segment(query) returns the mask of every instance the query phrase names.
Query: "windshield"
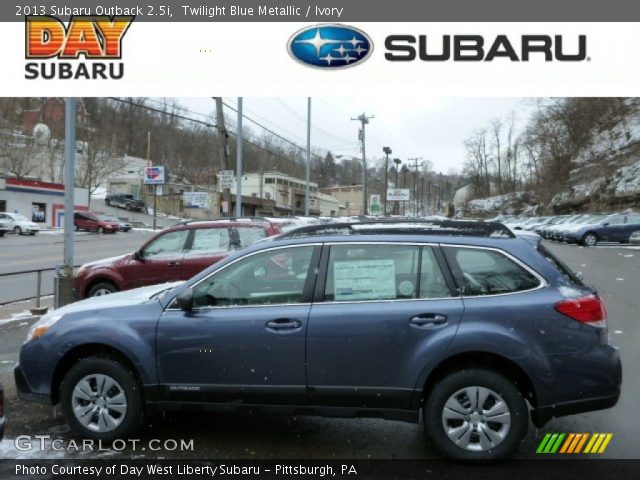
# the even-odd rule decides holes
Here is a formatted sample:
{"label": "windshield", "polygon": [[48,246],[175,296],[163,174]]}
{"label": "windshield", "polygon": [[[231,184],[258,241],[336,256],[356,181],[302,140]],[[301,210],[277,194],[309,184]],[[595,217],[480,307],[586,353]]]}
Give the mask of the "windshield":
{"label": "windshield", "polygon": [[29,221],[27,218],[19,214],[14,214],[13,217],[15,221],[22,222]]}

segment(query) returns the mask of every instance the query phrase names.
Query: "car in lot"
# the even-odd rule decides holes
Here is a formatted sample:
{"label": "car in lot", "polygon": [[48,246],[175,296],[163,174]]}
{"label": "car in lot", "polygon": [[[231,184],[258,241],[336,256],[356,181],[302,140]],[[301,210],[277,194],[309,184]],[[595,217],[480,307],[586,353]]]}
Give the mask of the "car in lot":
{"label": "car in lot", "polygon": [[574,243],[578,243],[585,246],[595,246],[599,242],[608,242],[629,243],[631,234],[640,229],[640,214],[636,213],[629,213],[625,214],[614,214],[606,216],[593,216],[588,224],[580,225],[566,231],[565,236],[566,241]]}
{"label": "car in lot", "polygon": [[18,235],[26,234],[31,235],[37,234],[40,230],[39,225],[24,216],[20,214],[7,212],[2,212],[0,215],[0,220],[4,220],[8,224],[9,230]]}
{"label": "car in lot", "polygon": [[132,211],[147,212],[147,207],[144,201],[137,199],[132,195],[128,194],[110,194],[105,197],[105,204],[108,206],[112,206],[121,208],[125,208],[127,210]]}
{"label": "car in lot", "polygon": [[2,237],[7,233],[11,231],[9,222],[6,219],[0,218],[0,237]]}
{"label": "car in lot", "polygon": [[0,381],[0,442],[1,442],[4,434],[5,424],[5,400],[3,384]]}
{"label": "car in lot", "polygon": [[87,211],[78,212],[74,212],[74,225],[76,231],[85,230],[100,233],[114,233],[118,232],[120,228],[117,222],[110,219],[111,218],[100,213]]}
{"label": "car in lot", "polygon": [[75,295],[80,298],[110,294],[119,291],[160,283],[187,279],[239,249],[247,246],[261,239],[282,233],[278,225],[267,221],[247,220],[220,220],[216,221],[186,222],[158,233],[135,252],[82,265],[78,271],[75,281]]}
{"label": "car in lot", "polygon": [[129,223],[120,219],[113,215],[107,214],[101,214],[101,218],[105,221],[112,222],[118,225],[118,231],[124,232],[128,232],[132,229],[132,225]]}
{"label": "car in lot", "polygon": [[60,407],[69,425],[81,436],[104,441],[131,436],[147,413],[174,409],[233,411],[246,409],[276,413],[355,417],[369,416],[417,423],[421,414],[429,440],[444,454],[455,459],[481,460],[506,458],[520,445],[531,421],[540,428],[553,417],[613,407],[619,398],[622,373],[618,350],[609,343],[604,301],[531,235],[520,238],[499,223],[449,221],[393,224],[386,222],[305,226],[270,242],[260,242],[231,255],[184,282],[148,287],[82,301],[50,312],[32,326],[13,372],[20,397]]}

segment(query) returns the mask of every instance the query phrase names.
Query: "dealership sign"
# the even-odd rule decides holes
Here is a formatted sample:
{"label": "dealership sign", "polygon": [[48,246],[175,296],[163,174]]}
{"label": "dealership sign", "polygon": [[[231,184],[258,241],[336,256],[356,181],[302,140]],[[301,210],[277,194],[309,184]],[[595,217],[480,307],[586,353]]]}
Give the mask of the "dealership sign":
{"label": "dealership sign", "polygon": [[201,208],[206,209],[210,208],[210,195],[206,192],[184,192],[183,195],[183,200],[185,208]]}
{"label": "dealership sign", "polygon": [[387,199],[390,201],[410,201],[410,189],[389,189],[387,192]]}
{"label": "dealership sign", "polygon": [[143,171],[143,183],[147,185],[160,185],[165,183],[165,166],[151,166],[149,167],[145,167]]}

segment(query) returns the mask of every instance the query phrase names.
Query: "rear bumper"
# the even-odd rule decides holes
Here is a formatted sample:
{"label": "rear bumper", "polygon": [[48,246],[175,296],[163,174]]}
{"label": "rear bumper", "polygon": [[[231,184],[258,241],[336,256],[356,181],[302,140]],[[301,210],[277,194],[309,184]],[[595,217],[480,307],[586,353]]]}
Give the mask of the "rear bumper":
{"label": "rear bumper", "polygon": [[606,409],[614,407],[618,402],[620,395],[622,379],[622,367],[618,350],[613,347],[608,347],[612,350],[608,356],[607,364],[609,365],[608,382],[609,386],[600,385],[600,392],[592,391],[590,395],[586,398],[579,398],[552,404],[540,405],[533,410],[531,416],[533,422],[537,427],[541,427],[553,418],[577,414],[586,412]]}
{"label": "rear bumper", "polygon": [[26,378],[19,364],[14,367],[14,376],[17,392],[20,399],[27,401],[49,405],[51,405],[52,401],[50,395],[41,394],[33,392],[27,383]]}

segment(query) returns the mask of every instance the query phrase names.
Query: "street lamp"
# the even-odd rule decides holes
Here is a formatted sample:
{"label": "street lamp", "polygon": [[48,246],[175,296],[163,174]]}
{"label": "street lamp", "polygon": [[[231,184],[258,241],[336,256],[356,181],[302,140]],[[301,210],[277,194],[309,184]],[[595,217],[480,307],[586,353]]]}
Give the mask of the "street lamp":
{"label": "street lamp", "polygon": [[383,151],[386,156],[385,165],[384,188],[383,214],[386,215],[387,213],[387,202],[388,180],[388,168],[389,156],[392,152],[392,149],[389,147],[383,147]]}
{"label": "street lamp", "polygon": [[[398,186],[398,175],[399,165],[401,164],[401,160],[398,158],[396,158],[392,161],[396,164],[395,175],[395,187],[397,190]],[[394,210],[396,215],[400,214],[399,213],[399,203],[400,202],[396,201],[395,209]]]}

